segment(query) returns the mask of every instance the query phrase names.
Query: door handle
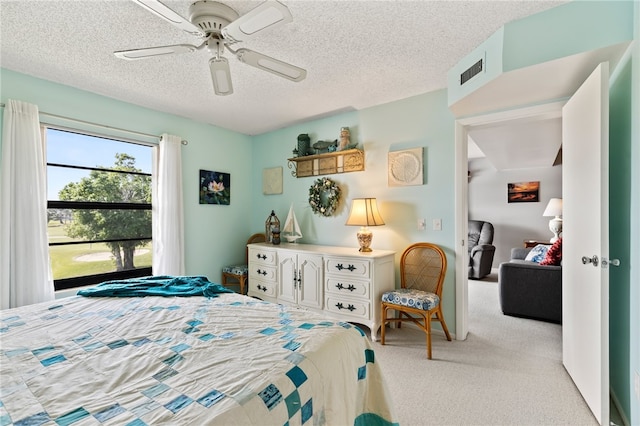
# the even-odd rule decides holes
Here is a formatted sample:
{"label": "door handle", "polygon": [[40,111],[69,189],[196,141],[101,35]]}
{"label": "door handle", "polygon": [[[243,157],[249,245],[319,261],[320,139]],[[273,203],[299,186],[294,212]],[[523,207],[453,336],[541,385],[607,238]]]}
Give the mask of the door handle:
{"label": "door handle", "polygon": [[620,263],[619,259],[608,259],[604,257],[603,256],[601,263],[602,268],[607,268],[609,265],[618,267],[619,265],[620,267]]}
{"label": "door handle", "polygon": [[582,263],[585,264],[592,263],[594,267],[597,267],[599,262],[598,256],[596,255],[592,255],[594,256],[590,258],[586,256],[583,256],[582,259]]}

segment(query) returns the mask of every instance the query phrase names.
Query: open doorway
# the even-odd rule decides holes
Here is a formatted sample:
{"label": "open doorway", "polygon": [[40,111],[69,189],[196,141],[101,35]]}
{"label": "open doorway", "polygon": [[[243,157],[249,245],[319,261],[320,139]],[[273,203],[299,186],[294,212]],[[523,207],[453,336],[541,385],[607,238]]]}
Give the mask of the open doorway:
{"label": "open doorway", "polygon": [[[468,230],[469,208],[469,183],[468,166],[469,158],[468,141],[472,134],[485,131],[489,129],[503,129],[509,126],[521,125],[529,123],[541,122],[560,118],[563,101],[546,104],[456,120],[456,240],[460,243],[456,245],[456,334],[458,339],[464,339],[468,332],[468,294],[468,254],[466,244]],[[499,264],[500,259],[508,255],[510,247],[514,242],[499,243],[502,251],[496,253],[494,265]],[[505,191],[503,204],[506,197],[506,183],[504,188],[497,191]],[[540,213],[540,219],[544,225],[545,220]],[[522,239],[531,238],[523,234]],[[535,226],[539,229],[539,223]],[[473,179],[473,173],[470,178]]]}

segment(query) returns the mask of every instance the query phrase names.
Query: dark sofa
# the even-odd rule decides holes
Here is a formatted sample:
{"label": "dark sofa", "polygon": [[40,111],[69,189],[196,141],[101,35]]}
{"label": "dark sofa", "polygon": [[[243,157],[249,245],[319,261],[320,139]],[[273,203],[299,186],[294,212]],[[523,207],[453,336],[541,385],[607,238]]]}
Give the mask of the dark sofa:
{"label": "dark sofa", "polygon": [[511,252],[511,261],[499,264],[499,295],[502,312],[507,315],[534,319],[558,323],[562,323],[562,266],[545,266],[523,260],[532,248],[513,248]]}

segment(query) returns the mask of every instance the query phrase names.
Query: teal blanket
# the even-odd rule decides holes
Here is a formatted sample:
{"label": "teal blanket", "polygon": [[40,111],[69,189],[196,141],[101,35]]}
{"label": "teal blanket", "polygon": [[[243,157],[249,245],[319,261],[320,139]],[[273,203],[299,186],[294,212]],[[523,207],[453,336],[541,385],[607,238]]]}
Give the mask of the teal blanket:
{"label": "teal blanket", "polygon": [[231,293],[232,291],[219,284],[212,283],[205,276],[151,276],[121,280],[106,281],[94,287],[78,291],[78,295],[89,297],[117,297],[172,296],[184,297],[195,296],[216,297],[221,293]]}

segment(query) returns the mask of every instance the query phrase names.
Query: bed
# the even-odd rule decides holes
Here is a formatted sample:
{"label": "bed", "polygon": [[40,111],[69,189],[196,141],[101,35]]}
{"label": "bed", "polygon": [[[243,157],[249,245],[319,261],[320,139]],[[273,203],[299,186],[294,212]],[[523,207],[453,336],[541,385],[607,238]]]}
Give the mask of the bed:
{"label": "bed", "polygon": [[382,376],[368,337],[357,326],[331,320],[309,312],[222,291],[209,296],[86,297],[78,296],[7,310],[0,312],[0,425],[222,425],[246,424],[261,425],[394,425],[394,415]]}

